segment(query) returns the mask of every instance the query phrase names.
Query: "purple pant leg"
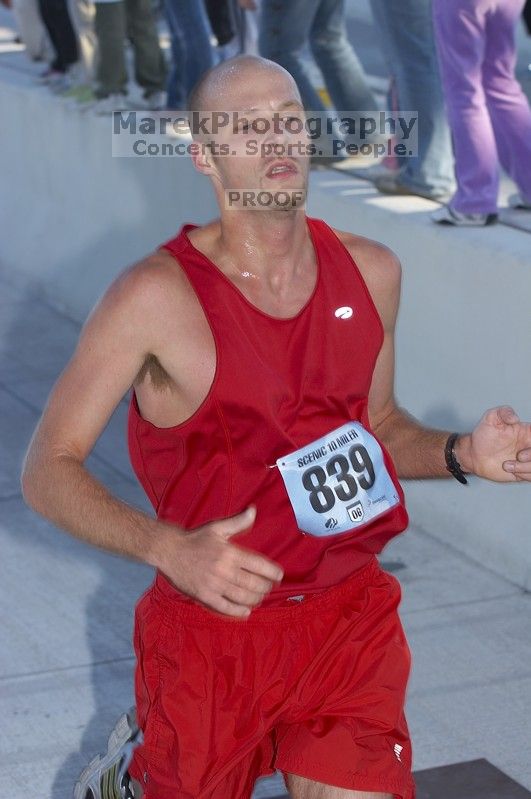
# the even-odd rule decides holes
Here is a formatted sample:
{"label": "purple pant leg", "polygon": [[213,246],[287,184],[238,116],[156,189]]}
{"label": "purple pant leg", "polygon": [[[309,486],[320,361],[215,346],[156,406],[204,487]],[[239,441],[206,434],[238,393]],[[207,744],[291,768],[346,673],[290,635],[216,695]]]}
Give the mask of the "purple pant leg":
{"label": "purple pant leg", "polygon": [[434,0],[433,4],[435,33],[448,117],[453,139],[456,179],[459,186],[450,204],[453,208],[464,213],[490,213],[496,211],[499,179],[496,143],[483,87],[482,66],[486,48],[486,13],[493,0]]}
{"label": "purple pant leg", "polygon": [[487,42],[483,74],[483,84],[488,108],[495,136],[498,154],[501,164],[518,186],[522,195],[531,202],[531,110],[527,99],[515,77],[516,54],[515,37],[515,27],[526,0],[498,0],[496,11],[487,18]]}

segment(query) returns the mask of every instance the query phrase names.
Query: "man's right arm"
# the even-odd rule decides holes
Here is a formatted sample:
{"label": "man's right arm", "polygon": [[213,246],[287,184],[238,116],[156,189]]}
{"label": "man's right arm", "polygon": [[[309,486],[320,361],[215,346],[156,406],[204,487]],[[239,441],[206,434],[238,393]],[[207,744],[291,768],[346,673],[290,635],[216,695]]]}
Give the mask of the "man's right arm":
{"label": "man's right arm", "polygon": [[32,438],[23,466],[22,487],[25,500],[32,508],[75,536],[104,549],[154,564],[153,542],[161,524],[148,515],[113,497],[97,479],[85,468],[84,463],[119,402],[132,384],[153,344],[150,305],[156,302],[157,285],[146,276],[146,268],[140,265],[121,275],[102,298],[85,323],[75,352],[53,388],[42,416]]}
{"label": "man's right arm", "polygon": [[158,269],[155,256],[150,262],[133,267],[117,279],[88,318],[73,356],[57,382],[33,436],[25,459],[22,476],[23,495],[28,505],[58,526],[90,544],[114,553],[137,559],[162,570],[179,589],[222,613],[239,616],[248,615],[249,607],[258,603],[283,574],[276,564],[260,555],[229,543],[230,537],[250,527],[254,520],[254,508],[229,519],[215,521],[189,533],[175,525],[160,521],[116,498],[85,468],[84,463],[121,399],[133,383],[148,353],[159,354],[159,342],[164,335],[164,311],[170,298],[172,314],[176,312],[175,279],[168,283],[164,268]]}

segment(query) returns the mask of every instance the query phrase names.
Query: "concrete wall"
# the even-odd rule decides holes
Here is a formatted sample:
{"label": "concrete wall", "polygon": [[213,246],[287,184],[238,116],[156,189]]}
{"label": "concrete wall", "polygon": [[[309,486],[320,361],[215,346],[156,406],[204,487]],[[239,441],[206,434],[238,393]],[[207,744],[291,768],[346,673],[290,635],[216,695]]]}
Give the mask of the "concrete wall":
{"label": "concrete wall", "polygon": [[[432,205],[424,200],[378,197],[368,185],[328,171],[313,174],[309,214],[325,218],[332,225],[383,241],[398,253],[404,264],[403,301],[397,341],[397,395],[401,403],[427,424],[459,430],[469,430],[487,407],[510,402],[523,416],[531,420],[531,313],[531,239],[528,234],[500,226],[489,229],[451,230],[434,227],[427,218]],[[0,269],[18,284],[28,285],[80,321],[116,273],[173,234],[183,221],[204,222],[217,213],[208,180],[197,177],[188,159],[112,159],[110,121],[67,110],[43,92],[0,82],[0,105],[4,110],[0,132],[0,220]],[[467,488],[452,480],[405,484],[413,520],[432,534],[520,585],[531,589],[531,487],[522,485],[500,486],[473,479]]]}
{"label": "concrete wall", "polygon": [[112,158],[111,118],[96,117],[88,111],[69,110],[65,103],[43,91],[0,82],[0,106],[2,110],[0,129],[0,212],[2,231],[0,246],[0,268],[11,273],[13,280],[29,282],[54,303],[78,319],[83,319],[103,289],[122,268],[143,256],[176,232],[184,218],[202,223],[215,215],[216,205],[207,180],[197,180],[190,158]]}

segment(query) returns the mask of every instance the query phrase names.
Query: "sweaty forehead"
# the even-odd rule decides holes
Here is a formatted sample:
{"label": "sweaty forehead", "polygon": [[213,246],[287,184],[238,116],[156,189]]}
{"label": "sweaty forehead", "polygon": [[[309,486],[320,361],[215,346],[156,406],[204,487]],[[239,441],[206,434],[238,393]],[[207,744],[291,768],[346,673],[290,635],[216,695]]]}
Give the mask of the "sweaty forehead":
{"label": "sweaty forehead", "polygon": [[234,64],[213,73],[204,87],[202,92],[201,103],[202,110],[247,110],[252,108],[263,109],[273,109],[290,101],[300,104],[300,97],[295,82],[287,72],[281,68]]}

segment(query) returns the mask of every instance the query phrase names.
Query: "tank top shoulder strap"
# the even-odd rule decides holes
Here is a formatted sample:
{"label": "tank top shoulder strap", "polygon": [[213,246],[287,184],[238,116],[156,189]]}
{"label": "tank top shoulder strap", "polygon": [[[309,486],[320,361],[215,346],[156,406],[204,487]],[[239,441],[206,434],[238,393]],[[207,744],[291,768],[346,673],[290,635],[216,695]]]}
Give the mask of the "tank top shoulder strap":
{"label": "tank top shoulder strap", "polygon": [[352,263],[357,273],[360,274],[357,265],[348,250],[331,227],[324,220],[309,217],[308,222],[312,231],[314,238],[322,248],[322,251],[325,255],[335,259],[346,260]]}
{"label": "tank top shoulder strap", "polygon": [[347,247],[343,244],[338,236],[328,224],[320,219],[308,219],[310,225],[311,225],[315,240],[320,248],[321,256],[326,264],[334,269],[337,276],[351,282],[353,277],[360,290],[365,297],[368,306],[374,317],[381,334],[383,337],[383,328],[380,316],[366,282],[357,263]]}
{"label": "tank top shoulder strap", "polygon": [[212,303],[216,304],[222,295],[225,303],[229,299],[231,292],[227,292],[227,286],[229,282],[216,266],[200,251],[196,248],[188,238],[188,232],[199,226],[191,224],[185,224],[176,236],[160,246],[172,254],[184,272],[205,310],[210,318]]}
{"label": "tank top shoulder strap", "polygon": [[162,244],[159,249],[167,250],[177,259],[186,273],[190,276],[190,266],[199,266],[204,263],[204,259],[198,251],[192,246],[187,234],[198,226],[193,224],[184,224],[177,235]]}
{"label": "tank top shoulder strap", "polygon": [[349,251],[331,227],[323,219],[308,218],[308,223],[312,232],[314,240],[319,248],[321,257],[328,261],[332,265],[342,266],[346,263],[350,264],[353,268],[357,276],[363,281],[361,274],[357,265]]}

